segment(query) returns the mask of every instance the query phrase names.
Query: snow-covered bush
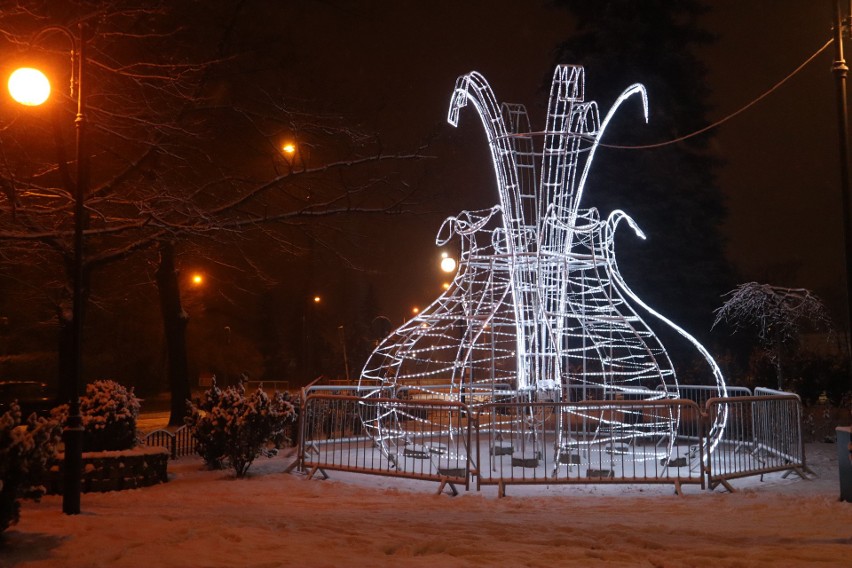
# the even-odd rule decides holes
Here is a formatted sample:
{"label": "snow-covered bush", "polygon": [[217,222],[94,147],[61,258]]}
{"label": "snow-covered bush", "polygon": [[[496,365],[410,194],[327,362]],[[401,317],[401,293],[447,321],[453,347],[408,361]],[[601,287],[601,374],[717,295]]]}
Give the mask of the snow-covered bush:
{"label": "snow-covered bush", "polygon": [[[140,408],[140,401],[135,395],[132,388],[128,389],[113,380],[100,380],[87,385],[85,395],[80,397],[80,411],[85,429],[83,445],[84,451],[123,450],[133,448],[136,443],[136,422]],[[55,408],[52,415],[64,424],[68,414],[68,404]]]}
{"label": "snow-covered bush", "polygon": [[60,437],[61,429],[58,423],[54,420],[31,415],[26,422],[21,423],[21,411],[17,403],[13,403],[10,410],[0,416],[0,533],[18,521],[20,513],[20,499],[25,498],[39,499],[46,489],[40,483],[45,479],[47,463],[55,456]]}
{"label": "snow-covered bush", "polygon": [[296,409],[284,394],[275,391],[271,397],[259,388],[246,397],[244,385],[219,389],[214,382],[210,389],[203,393],[197,403],[189,402],[189,415],[185,420],[197,443],[196,449],[208,467],[217,469],[226,466],[233,468],[237,477],[243,477],[254,460],[264,453],[268,455],[286,441],[286,427],[296,419]]}

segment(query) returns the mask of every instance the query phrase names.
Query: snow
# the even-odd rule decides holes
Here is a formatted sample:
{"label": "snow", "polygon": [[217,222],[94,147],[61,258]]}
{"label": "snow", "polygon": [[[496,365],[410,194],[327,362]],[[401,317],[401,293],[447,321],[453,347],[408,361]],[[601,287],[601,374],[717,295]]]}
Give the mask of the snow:
{"label": "snow", "polygon": [[685,486],[683,496],[674,495],[672,486],[508,486],[506,498],[498,498],[496,487],[437,495],[437,484],[331,471],[327,480],[284,471],[293,458],[286,455],[256,461],[245,479],[235,479],[230,471],[205,471],[200,458],[191,457],[169,462],[169,483],[130,491],[82,495],[82,514],[70,517],[61,513],[61,496],[46,496],[40,503],[24,502],[20,523],[5,532],[0,552],[0,567],[137,567],[155,563],[159,567],[398,566],[848,566],[852,550],[852,503],[840,502],[835,444],[808,444],[807,460],[816,475],[807,480],[778,474],[735,480],[736,494]]}

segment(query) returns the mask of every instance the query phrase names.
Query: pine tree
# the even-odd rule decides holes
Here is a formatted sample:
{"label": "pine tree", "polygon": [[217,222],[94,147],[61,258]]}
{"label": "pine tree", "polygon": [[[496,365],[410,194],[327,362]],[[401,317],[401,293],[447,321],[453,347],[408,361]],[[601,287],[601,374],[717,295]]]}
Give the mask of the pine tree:
{"label": "pine tree", "polygon": [[[580,64],[586,68],[586,98],[596,100],[604,113],[627,86],[642,82],[649,94],[649,123],[645,125],[639,103],[626,104],[608,130],[596,158],[587,183],[583,207],[598,207],[604,215],[619,207],[633,217],[648,237],[642,242],[625,230],[617,238],[616,255],[627,282],[647,303],[703,340],[707,337],[720,296],[731,285],[731,270],[725,258],[721,226],[726,213],[715,172],[721,161],[708,150],[712,132],[658,147],[643,147],[677,139],[706,126],[708,88],[704,83],[705,70],[693,50],[713,38],[696,23],[705,8],[696,0],[607,1],[560,0],[556,3],[576,15],[577,31],[556,49],[556,63]],[[628,150],[611,146],[640,146]]]}

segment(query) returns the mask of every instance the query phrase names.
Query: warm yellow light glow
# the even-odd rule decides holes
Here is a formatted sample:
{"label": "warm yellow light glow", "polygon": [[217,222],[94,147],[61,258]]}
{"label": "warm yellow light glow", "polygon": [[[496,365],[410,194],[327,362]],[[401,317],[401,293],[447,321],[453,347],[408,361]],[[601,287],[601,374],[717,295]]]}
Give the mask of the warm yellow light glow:
{"label": "warm yellow light glow", "polygon": [[321,302],[321,297],[317,295],[318,296],[314,296],[313,301],[316,305],[317,304]]}
{"label": "warm yellow light glow", "polygon": [[455,272],[456,267],[456,260],[448,255],[447,253],[442,253],[442,259],[440,263],[441,270],[447,273]]}
{"label": "warm yellow light glow", "polygon": [[445,282],[442,284],[442,288],[445,290],[447,290],[450,288],[450,284],[449,282]]}
{"label": "warm yellow light glow", "polygon": [[413,307],[411,311],[412,313],[412,314],[416,315],[418,314],[420,310],[417,306]]}
{"label": "warm yellow light glow", "polygon": [[197,286],[202,284],[204,280],[204,279],[203,275],[199,273],[195,273],[192,277],[192,283]]}
{"label": "warm yellow light glow", "polygon": [[39,70],[31,68],[21,68],[14,71],[10,76],[8,82],[8,87],[10,94],[15,101],[26,106],[37,106],[43,104],[48,98],[50,94],[50,83],[46,76]]}
{"label": "warm yellow light glow", "polygon": [[294,154],[296,149],[295,145],[292,143],[285,143],[282,147],[282,151],[287,154]]}

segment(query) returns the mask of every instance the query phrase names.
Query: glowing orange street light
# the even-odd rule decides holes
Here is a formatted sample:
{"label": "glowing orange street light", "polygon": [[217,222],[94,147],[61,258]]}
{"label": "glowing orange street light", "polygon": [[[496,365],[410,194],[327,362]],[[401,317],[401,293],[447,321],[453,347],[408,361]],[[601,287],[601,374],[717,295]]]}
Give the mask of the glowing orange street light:
{"label": "glowing orange street light", "polygon": [[284,153],[292,156],[294,154],[296,150],[296,146],[292,143],[286,143],[282,146],[282,150]]}
{"label": "glowing orange street light", "polygon": [[417,315],[420,311],[420,310],[417,306],[413,307],[411,311],[413,315]]}
{"label": "glowing orange street light", "polygon": [[192,284],[196,286],[200,286],[204,281],[204,276],[200,273],[194,273],[191,278]]}
{"label": "glowing orange street light", "polygon": [[317,295],[313,297],[313,301],[316,305],[317,304],[321,303],[321,297]]}
{"label": "glowing orange street light", "polygon": [[10,94],[15,101],[25,106],[38,106],[42,104],[49,98],[51,90],[49,79],[40,70],[32,68],[19,68],[10,75],[7,86]]}

